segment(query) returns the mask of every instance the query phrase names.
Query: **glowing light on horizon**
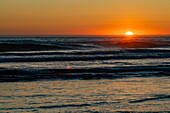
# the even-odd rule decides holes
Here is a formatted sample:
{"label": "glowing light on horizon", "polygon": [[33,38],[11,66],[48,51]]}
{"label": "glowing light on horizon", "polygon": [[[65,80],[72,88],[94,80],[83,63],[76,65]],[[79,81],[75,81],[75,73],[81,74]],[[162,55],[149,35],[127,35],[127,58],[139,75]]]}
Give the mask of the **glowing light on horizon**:
{"label": "glowing light on horizon", "polygon": [[133,34],[133,32],[129,31],[125,33],[125,35],[132,36]]}

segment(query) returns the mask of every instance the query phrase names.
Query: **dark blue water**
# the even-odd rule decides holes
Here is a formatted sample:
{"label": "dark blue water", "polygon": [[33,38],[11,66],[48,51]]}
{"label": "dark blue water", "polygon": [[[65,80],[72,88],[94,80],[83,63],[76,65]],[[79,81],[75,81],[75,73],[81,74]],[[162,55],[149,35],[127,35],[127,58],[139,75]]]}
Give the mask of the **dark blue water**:
{"label": "dark blue water", "polygon": [[0,103],[2,106],[0,112],[66,112],[103,112],[126,111],[169,111],[169,95],[170,55],[170,37],[166,36],[141,36],[125,37],[121,36],[107,37],[67,37],[61,36],[55,37],[44,36],[40,37],[0,37],[0,84],[1,88],[0,95]]}

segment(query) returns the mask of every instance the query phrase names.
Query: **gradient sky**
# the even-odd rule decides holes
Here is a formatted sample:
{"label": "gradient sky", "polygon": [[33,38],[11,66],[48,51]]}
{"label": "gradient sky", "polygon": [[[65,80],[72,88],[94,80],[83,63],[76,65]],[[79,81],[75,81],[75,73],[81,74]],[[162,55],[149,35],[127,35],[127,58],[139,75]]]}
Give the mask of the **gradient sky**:
{"label": "gradient sky", "polygon": [[138,35],[149,34],[149,35],[156,34],[170,34],[170,0],[0,0],[0,35],[58,35],[56,34],[65,35],[119,35],[123,34],[127,31],[131,31]]}

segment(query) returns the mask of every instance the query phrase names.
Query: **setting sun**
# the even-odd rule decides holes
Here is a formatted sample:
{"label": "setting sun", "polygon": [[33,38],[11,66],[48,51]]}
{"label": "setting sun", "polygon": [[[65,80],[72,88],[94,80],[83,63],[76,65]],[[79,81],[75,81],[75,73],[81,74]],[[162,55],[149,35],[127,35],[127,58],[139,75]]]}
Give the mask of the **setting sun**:
{"label": "setting sun", "polygon": [[133,35],[133,32],[129,31],[124,34],[126,35]]}

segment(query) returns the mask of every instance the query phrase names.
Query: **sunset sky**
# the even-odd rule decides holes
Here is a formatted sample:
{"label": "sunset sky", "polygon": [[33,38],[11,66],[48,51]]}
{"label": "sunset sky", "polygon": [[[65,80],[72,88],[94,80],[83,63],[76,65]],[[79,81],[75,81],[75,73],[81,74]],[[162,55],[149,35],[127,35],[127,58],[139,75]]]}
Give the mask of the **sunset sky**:
{"label": "sunset sky", "polygon": [[0,35],[59,35],[57,34],[64,35],[121,35],[128,31],[133,31],[137,35],[149,35],[164,34],[162,35],[170,34],[170,0],[0,0]]}

